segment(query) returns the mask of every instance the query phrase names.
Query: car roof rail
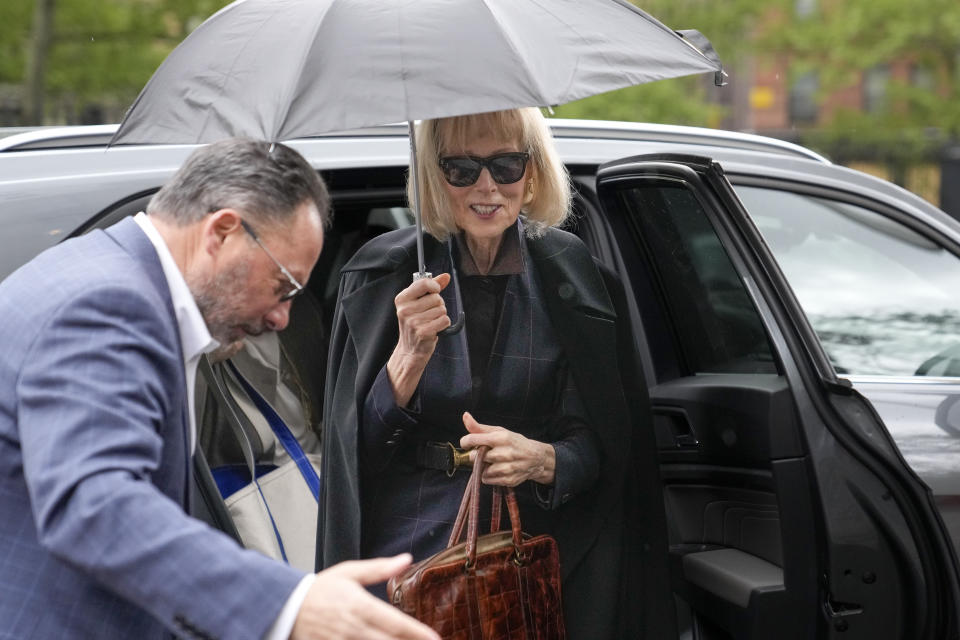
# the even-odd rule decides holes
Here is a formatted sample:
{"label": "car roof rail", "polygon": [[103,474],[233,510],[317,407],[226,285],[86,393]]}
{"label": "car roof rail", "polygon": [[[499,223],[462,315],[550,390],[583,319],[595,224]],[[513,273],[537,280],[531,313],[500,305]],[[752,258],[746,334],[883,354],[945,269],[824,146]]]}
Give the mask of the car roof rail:
{"label": "car roof rail", "polygon": [[54,127],[36,127],[11,135],[0,138],[0,152],[6,152],[32,150],[92,147],[101,147],[107,145],[118,127],[117,123],[104,125],[89,125]]}
{"label": "car roof rail", "polygon": [[815,161],[824,164],[832,164],[828,158],[808,148],[783,140],[754,134],[718,129],[678,125],[669,125],[650,123],[617,122],[593,120],[559,119],[550,119],[554,137],[573,138],[597,138],[671,143],[689,145],[699,145],[732,149],[740,149],[793,156]]}
{"label": "car roof rail", "polygon": [[[830,164],[827,158],[807,148],[780,139],[740,132],[678,125],[552,118],[549,121],[555,138],[598,138],[630,141],[663,142],[756,151],[793,156]],[[63,148],[104,147],[110,142],[119,124],[57,127],[38,127],[5,137],[0,137],[0,152]],[[407,136],[407,123],[393,123],[319,135],[314,138]]]}

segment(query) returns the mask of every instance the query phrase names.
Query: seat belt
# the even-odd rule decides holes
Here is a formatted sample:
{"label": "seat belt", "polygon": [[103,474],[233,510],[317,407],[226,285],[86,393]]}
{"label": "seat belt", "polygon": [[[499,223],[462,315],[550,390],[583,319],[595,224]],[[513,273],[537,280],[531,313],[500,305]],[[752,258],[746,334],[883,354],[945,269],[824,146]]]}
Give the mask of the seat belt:
{"label": "seat belt", "polygon": [[247,434],[242,427],[241,421],[236,404],[222,379],[216,373],[205,356],[200,359],[198,368],[209,386],[213,391],[216,397],[227,410],[228,415],[226,420],[240,445],[252,482],[256,487],[269,517],[283,561],[289,564],[279,531],[277,527],[268,503],[264,495],[256,474],[256,467],[252,445]]}
{"label": "seat belt", "polygon": [[271,429],[290,457],[296,464],[316,501],[319,502],[319,477],[298,441],[281,418],[265,399],[258,393],[240,373],[234,364],[228,360],[227,364],[247,394],[264,416],[269,424]]}

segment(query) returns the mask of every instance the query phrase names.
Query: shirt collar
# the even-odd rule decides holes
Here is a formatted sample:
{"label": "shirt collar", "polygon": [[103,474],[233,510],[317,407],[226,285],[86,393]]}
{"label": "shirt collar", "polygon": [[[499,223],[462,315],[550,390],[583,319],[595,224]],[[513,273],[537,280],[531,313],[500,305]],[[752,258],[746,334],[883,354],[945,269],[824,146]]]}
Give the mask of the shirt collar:
{"label": "shirt collar", "polygon": [[[522,226],[519,219],[503,232],[502,240],[490,271],[484,275],[491,276],[518,274],[525,272],[525,266],[521,240]],[[463,230],[455,235],[460,257],[460,270],[463,276],[482,276],[469,250]]]}
{"label": "shirt collar", "polygon": [[219,344],[211,335],[182,274],[164,240],[148,216],[141,211],[133,218],[153,245],[158,255],[164,275],[168,285],[179,331],[184,360],[190,361],[217,348]]}

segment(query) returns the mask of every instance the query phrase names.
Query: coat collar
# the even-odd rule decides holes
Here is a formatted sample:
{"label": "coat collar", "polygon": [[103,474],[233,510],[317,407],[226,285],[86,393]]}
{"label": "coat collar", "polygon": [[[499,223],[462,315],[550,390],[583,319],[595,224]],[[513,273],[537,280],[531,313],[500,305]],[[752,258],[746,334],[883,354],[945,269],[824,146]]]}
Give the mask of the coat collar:
{"label": "coat collar", "polygon": [[[589,253],[574,234],[551,227],[539,238],[526,238],[530,258],[536,262],[539,271],[545,279],[545,295],[557,298],[562,305],[586,314],[608,319],[616,317],[604,284]],[[401,272],[410,276],[416,269],[416,231],[414,227],[408,227],[378,236],[363,246],[343,268],[341,272],[362,271],[383,271],[386,275],[393,272]],[[429,255],[442,249],[443,245],[431,236],[424,235],[424,254]],[[354,293],[366,292],[367,286]]]}

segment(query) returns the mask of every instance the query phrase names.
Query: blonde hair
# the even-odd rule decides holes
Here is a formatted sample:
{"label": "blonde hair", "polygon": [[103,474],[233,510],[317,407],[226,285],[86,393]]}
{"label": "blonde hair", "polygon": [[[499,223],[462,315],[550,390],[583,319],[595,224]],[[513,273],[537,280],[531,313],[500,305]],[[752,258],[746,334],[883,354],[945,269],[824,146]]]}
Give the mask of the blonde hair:
{"label": "blonde hair", "polygon": [[[548,227],[561,225],[569,215],[571,197],[569,176],[557,153],[547,122],[537,107],[523,108],[422,121],[416,128],[416,168],[418,176],[421,214],[424,229],[441,242],[458,231],[447,196],[446,183],[439,165],[439,157],[446,153],[456,153],[465,148],[471,139],[491,133],[498,141],[518,144],[520,150],[530,153],[530,177],[533,183],[532,196],[524,202],[522,213],[526,216],[525,229],[528,236],[537,238]],[[412,181],[408,175],[407,192],[409,203],[414,203]]]}

